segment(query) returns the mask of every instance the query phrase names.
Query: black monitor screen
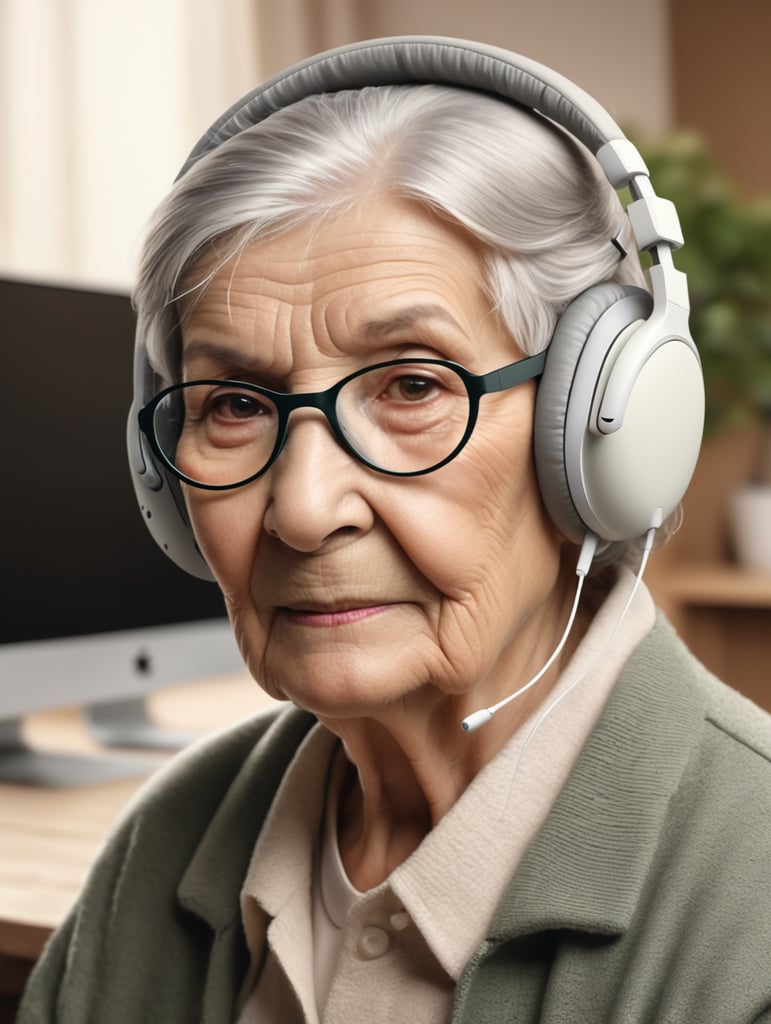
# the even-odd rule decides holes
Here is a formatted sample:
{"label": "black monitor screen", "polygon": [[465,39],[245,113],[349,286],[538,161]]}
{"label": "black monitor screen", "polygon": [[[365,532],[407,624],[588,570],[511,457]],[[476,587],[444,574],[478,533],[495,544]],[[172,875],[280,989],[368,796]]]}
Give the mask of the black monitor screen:
{"label": "black monitor screen", "polygon": [[142,522],[129,476],[125,446],[126,417],[131,398],[134,316],[128,296],[2,279],[0,283],[0,309],[2,316],[2,367],[0,371],[0,418],[3,456],[0,501],[3,548],[0,587],[0,643],[59,638],[224,616],[223,602],[217,587],[189,576],[172,564],[157,548]]}

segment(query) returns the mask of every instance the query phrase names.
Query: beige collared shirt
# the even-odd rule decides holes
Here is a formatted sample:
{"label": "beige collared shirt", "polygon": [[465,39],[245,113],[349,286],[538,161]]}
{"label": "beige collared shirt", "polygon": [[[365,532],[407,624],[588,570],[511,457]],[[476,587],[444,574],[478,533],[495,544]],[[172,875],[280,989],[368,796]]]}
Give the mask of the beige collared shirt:
{"label": "beige collared shirt", "polygon": [[[503,893],[527,847],[543,823],[597,719],[625,661],[653,624],[654,606],[645,586],[641,586],[622,624],[613,632],[633,583],[632,573],[622,569],[616,584],[544,704],[472,782],[416,851],[380,885],[367,893],[358,893],[347,879],[339,855],[334,824],[340,769],[338,740],[320,725],[313,729],[299,749],[283,781],[255,848],[242,893],[242,914],[252,962],[238,1024],[346,1024],[359,1020],[387,1024],[405,1017],[430,1024],[449,1020],[454,989],[464,966],[479,945]],[[544,709],[554,707],[533,735]]]}

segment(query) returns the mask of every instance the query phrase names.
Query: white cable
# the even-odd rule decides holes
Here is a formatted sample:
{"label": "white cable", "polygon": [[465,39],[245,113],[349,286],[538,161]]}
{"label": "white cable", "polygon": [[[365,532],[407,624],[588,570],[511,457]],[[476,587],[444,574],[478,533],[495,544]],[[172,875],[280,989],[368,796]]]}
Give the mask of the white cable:
{"label": "white cable", "polygon": [[563,649],[573,627],[585,578],[592,564],[598,541],[597,536],[587,531],[580,553],[576,569],[578,580],[572,608],[565,630],[557,646],[547,661],[535,676],[519,689],[496,704],[479,710],[467,716],[461,723],[461,728],[468,732],[474,731],[491,720],[495,713],[522,695],[538,682],[552,665]]}
{"label": "white cable", "polygon": [[504,811],[508,804],[516,777],[523,759],[537,732],[546,719],[552,712],[589,674],[604,656],[612,643],[619,628],[627,614],[639,587],[652,549],[657,526],[652,526],[647,532],[642,556],[635,579],[623,608],[615,623],[611,632],[599,652],[583,672],[568,686],[566,690],[555,699],[538,718],[528,735],[521,749],[515,765],[506,799],[503,806]]}

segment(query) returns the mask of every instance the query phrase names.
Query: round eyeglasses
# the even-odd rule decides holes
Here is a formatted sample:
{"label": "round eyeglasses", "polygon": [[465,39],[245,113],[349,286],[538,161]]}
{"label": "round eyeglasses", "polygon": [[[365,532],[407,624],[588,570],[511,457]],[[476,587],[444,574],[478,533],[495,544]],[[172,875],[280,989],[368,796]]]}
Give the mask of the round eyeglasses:
{"label": "round eyeglasses", "polygon": [[432,472],[452,460],[467,443],[475,426],[481,395],[510,389],[542,375],[546,356],[543,352],[479,376],[456,363],[434,359],[398,359],[369,366],[352,373],[325,391],[310,393],[281,393],[247,382],[211,379],[185,382],[163,389],[139,412],[139,424],[157,456],[183,482],[203,489],[222,490],[243,486],[263,474],[277,458],[286,440],[290,413],[299,408],[312,408],[323,412],[338,442],[349,454],[375,471],[396,476],[415,476]]}

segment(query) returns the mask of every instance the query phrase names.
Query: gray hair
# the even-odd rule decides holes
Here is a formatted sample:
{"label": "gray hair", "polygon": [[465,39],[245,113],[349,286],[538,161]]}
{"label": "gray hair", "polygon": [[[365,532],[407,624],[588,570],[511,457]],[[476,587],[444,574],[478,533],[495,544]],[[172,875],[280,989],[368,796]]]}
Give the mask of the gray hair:
{"label": "gray hair", "polygon": [[[203,254],[218,253],[217,268],[234,258],[250,243],[276,236],[300,224],[318,224],[383,194],[412,200],[464,228],[480,245],[491,308],[522,351],[533,355],[548,346],[558,316],[575,296],[597,282],[612,281],[645,287],[645,280],[620,200],[594,160],[579,142],[539,115],[488,95],[440,85],[376,87],[310,96],[275,113],[203,156],[177,183],[156,212],[145,243],[134,293],[139,331],[156,372],[164,382],[176,378],[180,338],[177,304],[183,277]],[[632,551],[629,545],[612,545],[614,559]]]}

